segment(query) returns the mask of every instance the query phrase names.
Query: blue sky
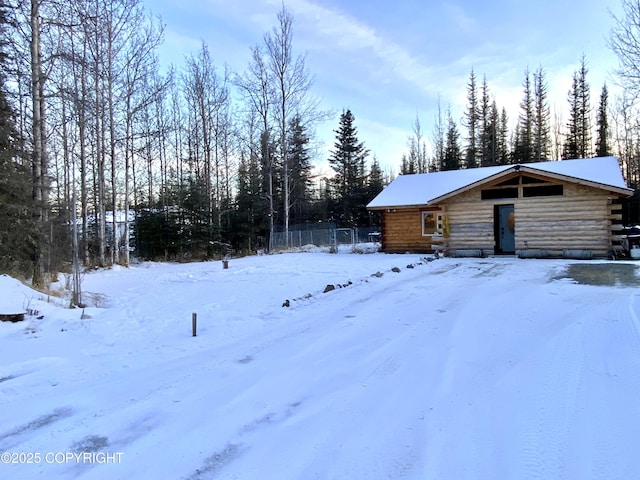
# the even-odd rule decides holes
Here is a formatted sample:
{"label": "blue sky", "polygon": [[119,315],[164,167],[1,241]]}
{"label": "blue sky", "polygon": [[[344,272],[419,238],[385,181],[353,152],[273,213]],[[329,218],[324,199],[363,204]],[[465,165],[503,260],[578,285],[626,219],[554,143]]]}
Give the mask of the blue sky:
{"label": "blue sky", "polygon": [[[343,109],[352,109],[360,138],[382,164],[397,171],[417,114],[425,135],[431,137],[439,98],[443,110],[450,106],[455,120],[462,118],[466,103],[466,86],[472,68],[480,81],[486,76],[489,88],[499,107],[505,107],[513,122],[517,118],[525,70],[534,71],[541,65],[546,71],[552,113],[559,112],[564,118],[571,78],[584,53],[589,67],[588,80],[592,87],[591,105],[596,107],[603,81],[613,89],[611,72],[618,62],[605,43],[613,22],[609,12],[620,13],[620,0],[499,0],[483,2],[471,0],[432,1],[428,0],[342,0],[287,0],[284,5],[294,14],[294,48],[303,55],[314,78],[312,94],[322,99],[322,108],[336,112],[334,118],[317,127],[317,137],[326,147],[318,153],[318,162],[323,162],[333,144],[339,116]],[[162,62],[182,66],[185,56],[196,53],[203,40],[207,43],[213,60],[222,68],[226,63],[235,72],[243,72],[249,61],[251,47],[263,41],[264,32],[271,31],[283,2],[278,0],[142,0],[145,7],[162,18],[166,25],[165,40],[160,52]]]}

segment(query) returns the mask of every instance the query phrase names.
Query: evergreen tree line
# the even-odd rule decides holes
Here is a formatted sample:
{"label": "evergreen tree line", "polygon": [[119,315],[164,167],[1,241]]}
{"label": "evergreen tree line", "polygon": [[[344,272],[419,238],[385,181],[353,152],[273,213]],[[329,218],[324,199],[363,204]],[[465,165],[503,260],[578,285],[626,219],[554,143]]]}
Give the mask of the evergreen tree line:
{"label": "evergreen tree line", "polygon": [[[606,84],[602,86],[598,108],[592,110],[590,100],[590,86],[587,80],[588,69],[586,59],[583,55],[579,67],[574,73],[571,88],[568,93],[568,121],[563,126],[561,118],[552,119],[548,96],[548,89],[545,70],[541,65],[532,75],[527,67],[522,84],[523,92],[515,128],[510,131],[510,123],[506,108],[499,108],[489,88],[486,75],[480,85],[476,74],[472,68],[467,85],[467,105],[460,125],[454,120],[449,106],[444,116],[439,105],[431,144],[432,156],[427,155],[427,144],[421,131],[419,119],[414,122],[413,134],[409,139],[409,152],[402,156],[400,174],[406,174],[512,164],[613,155],[612,135],[609,124],[608,90]],[[592,120],[595,116],[596,134],[595,145],[592,140]]]}

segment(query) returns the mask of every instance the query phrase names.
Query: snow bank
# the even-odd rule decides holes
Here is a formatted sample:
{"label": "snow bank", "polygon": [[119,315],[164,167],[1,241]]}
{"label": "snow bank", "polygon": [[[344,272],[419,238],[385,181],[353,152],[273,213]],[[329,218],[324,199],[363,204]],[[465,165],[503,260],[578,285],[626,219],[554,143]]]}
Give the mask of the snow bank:
{"label": "snow bank", "polygon": [[17,280],[7,275],[2,274],[0,277],[0,314],[10,314],[25,313],[31,301],[38,294]]}

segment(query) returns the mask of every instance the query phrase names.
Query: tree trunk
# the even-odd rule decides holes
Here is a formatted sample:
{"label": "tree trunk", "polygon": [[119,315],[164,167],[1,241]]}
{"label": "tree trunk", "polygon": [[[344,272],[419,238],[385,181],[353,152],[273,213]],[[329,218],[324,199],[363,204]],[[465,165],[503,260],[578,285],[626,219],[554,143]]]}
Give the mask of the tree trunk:
{"label": "tree trunk", "polygon": [[33,197],[35,205],[34,213],[39,233],[34,242],[33,255],[33,277],[32,281],[34,285],[41,286],[44,281],[44,265],[42,255],[44,248],[44,237],[43,233],[46,220],[47,185],[45,179],[47,167],[44,143],[43,96],[43,81],[40,36],[39,0],[31,0],[30,22],[31,30],[30,46],[31,56],[31,77],[33,154],[32,159],[33,187]]}
{"label": "tree trunk", "polygon": [[116,151],[115,110],[114,105],[114,85],[113,70],[114,66],[113,49],[113,39],[110,32],[109,37],[107,72],[107,98],[109,114],[109,148],[111,164],[111,203],[112,213],[111,264],[116,264],[120,262],[119,256],[117,210],[117,184],[116,180],[117,176]]}

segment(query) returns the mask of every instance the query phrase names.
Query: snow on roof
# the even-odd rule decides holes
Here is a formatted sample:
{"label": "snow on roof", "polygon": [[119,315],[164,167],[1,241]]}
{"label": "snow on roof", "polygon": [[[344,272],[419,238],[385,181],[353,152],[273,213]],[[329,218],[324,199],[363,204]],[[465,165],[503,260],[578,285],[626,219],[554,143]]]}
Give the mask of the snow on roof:
{"label": "snow on roof", "polygon": [[534,168],[548,172],[562,175],[601,184],[605,186],[611,186],[626,189],[627,187],[621,171],[617,157],[598,157],[593,158],[553,161],[528,164],[528,168]]}
{"label": "snow on roof", "polygon": [[[386,188],[367,205],[368,208],[380,208],[398,206],[427,205],[433,200],[470,185],[506,171],[515,167],[515,165],[498,166],[437,172],[422,174],[402,175],[393,180]],[[565,176],[580,180],[601,184],[605,186],[627,189],[616,157],[600,157],[593,158],[520,164],[522,167]]]}

